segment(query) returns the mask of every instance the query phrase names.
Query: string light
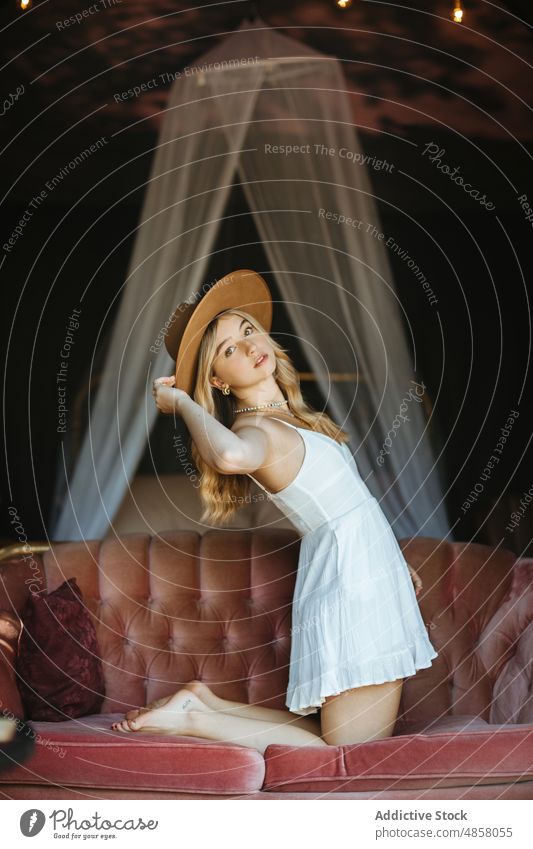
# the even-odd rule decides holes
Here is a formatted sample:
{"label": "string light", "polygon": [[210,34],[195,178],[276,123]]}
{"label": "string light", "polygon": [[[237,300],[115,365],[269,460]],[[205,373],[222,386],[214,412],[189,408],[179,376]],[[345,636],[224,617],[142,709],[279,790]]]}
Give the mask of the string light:
{"label": "string light", "polygon": [[453,11],[452,16],[453,21],[457,23],[462,23],[463,17],[463,10],[461,4],[461,0],[455,0],[455,3]]}
{"label": "string light", "polygon": [[[461,4],[461,0],[454,0],[454,7],[452,13],[452,20],[457,23],[462,23],[463,19],[464,12]],[[352,4],[352,0],[335,0],[336,5],[341,9],[345,9],[349,8]]]}
{"label": "string light", "polygon": [[31,5],[31,0],[19,0],[18,6],[19,4],[20,8],[20,9],[24,11],[28,9]]}

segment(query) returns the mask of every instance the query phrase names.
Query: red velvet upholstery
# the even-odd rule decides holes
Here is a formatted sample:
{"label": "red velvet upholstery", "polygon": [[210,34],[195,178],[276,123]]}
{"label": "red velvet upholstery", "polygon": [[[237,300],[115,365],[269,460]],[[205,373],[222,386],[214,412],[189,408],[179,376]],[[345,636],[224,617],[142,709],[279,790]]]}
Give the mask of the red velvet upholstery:
{"label": "red velvet upholstery", "polygon": [[264,790],[319,791],[324,792],[358,790],[415,790],[431,787],[437,778],[440,787],[468,788],[474,785],[515,782],[527,780],[533,790],[533,728],[525,735],[523,725],[492,726],[475,717],[463,717],[459,720],[445,720],[433,730],[402,736],[394,736],[362,745],[308,748],[302,749],[279,745],[270,745],[265,753],[266,769]]}
{"label": "red velvet upholstery", "polygon": [[37,735],[33,760],[0,774],[2,791],[13,798],[77,798],[82,788],[101,798],[222,798],[233,795],[254,798],[309,798],[326,793],[326,798],[528,798],[533,798],[533,713],[530,660],[533,635],[533,561],[485,546],[419,538],[400,542],[407,559],[424,579],[424,593],[419,602],[430,638],[440,655],[430,667],[405,680],[400,711],[393,737],[358,745],[325,748],[270,745],[263,754],[243,746],[197,738],[114,733],[109,725],[126,710],[172,692],[191,679],[203,679],[221,697],[283,709],[290,651],[290,609],[300,542],[295,530],[280,529],[165,533],[156,538],[137,533],[112,540],[57,544],[31,564],[21,559],[0,563],[0,633],[11,632],[11,638],[0,641],[0,705],[21,716],[13,660],[17,619],[33,581],[43,581],[50,592],[70,577],[76,577],[96,626],[105,675],[106,695],[100,714],[60,723],[32,723]]}

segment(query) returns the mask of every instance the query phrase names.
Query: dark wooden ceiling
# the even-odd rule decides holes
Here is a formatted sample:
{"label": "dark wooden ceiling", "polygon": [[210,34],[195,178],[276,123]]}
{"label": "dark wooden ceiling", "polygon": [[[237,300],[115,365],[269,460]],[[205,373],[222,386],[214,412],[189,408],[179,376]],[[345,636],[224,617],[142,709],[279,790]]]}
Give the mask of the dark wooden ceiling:
{"label": "dark wooden ceiling", "polygon": [[[158,0],[149,4],[135,0],[100,0],[96,2],[42,2],[20,15],[13,1],[0,6],[4,58],[2,95],[7,98],[23,86],[24,93],[2,118],[6,144],[1,178],[14,199],[24,178],[11,187],[11,176],[25,162],[38,170],[43,146],[49,146],[42,178],[60,166],[64,153],[61,140],[68,137],[70,151],[83,147],[83,141],[127,129],[122,144],[141,134],[145,146],[157,136],[171,83],[162,83],[137,97],[119,101],[117,95],[133,86],[190,65],[247,19],[255,6],[264,21],[297,41],[341,59],[352,99],[354,123],[363,132],[408,134],[449,126],[453,133],[495,142],[531,141],[533,130],[530,106],[532,45],[531,28],[524,22],[531,9],[530,0],[508,0],[504,3],[465,0],[465,25],[454,24],[450,18],[451,0],[406,0],[400,5],[374,0],[354,0],[352,8],[341,12],[331,0],[273,0],[255,5],[241,0],[197,4]],[[64,23],[70,16],[91,9],[80,23]]]}

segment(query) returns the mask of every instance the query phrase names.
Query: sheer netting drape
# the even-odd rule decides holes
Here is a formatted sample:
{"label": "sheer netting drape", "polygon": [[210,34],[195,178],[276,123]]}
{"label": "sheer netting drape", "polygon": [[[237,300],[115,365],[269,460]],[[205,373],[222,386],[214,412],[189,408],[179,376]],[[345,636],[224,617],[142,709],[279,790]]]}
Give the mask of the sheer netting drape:
{"label": "sheer netting drape", "polygon": [[231,143],[220,122],[216,96],[208,85],[199,87],[196,78],[185,79],[183,85],[173,85],[156,149],[130,263],[97,396],[89,399],[88,428],[72,473],[67,482],[65,463],[59,469],[64,491],[63,500],[51,533],[52,539],[65,540],[103,538],[123,499],[141,457],[158,412],[151,394],[151,382],[155,376],[171,373],[173,363],[162,343],[165,324],[178,304],[194,298],[206,282],[205,274],[231,189],[242,141],[261,85],[263,69],[251,66],[246,77],[246,87],[239,78],[228,76],[228,108],[240,120]]}
{"label": "sheer netting drape", "polygon": [[[155,155],[131,262],[98,395],[90,408],[88,430],[52,534],[54,539],[102,538],[118,509],[137,466],[157,414],[149,389],[154,375],[168,373],[172,363],[163,345],[153,354],[164,322],[179,302],[188,300],[207,282],[204,275],[234,178],[241,184],[293,328],[322,389],[324,409],[351,434],[351,446],[361,474],[381,504],[398,538],[414,534],[451,538],[442,491],[421,398],[424,389],[414,373],[384,242],[375,236],[382,231],[371,185],[364,167],[340,64],[271,30],[259,21],[246,25],[195,63],[205,69],[176,80],[172,89]],[[358,381],[329,377],[357,372]],[[338,223],[341,214],[362,224]],[[291,339],[279,341],[290,348]]]}

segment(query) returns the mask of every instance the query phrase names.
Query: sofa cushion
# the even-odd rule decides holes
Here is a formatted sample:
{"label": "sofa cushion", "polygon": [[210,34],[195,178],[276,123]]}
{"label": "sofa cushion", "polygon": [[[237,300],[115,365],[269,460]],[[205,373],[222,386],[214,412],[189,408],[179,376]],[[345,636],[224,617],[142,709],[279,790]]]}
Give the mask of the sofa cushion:
{"label": "sofa cushion", "polygon": [[533,780],[532,731],[531,725],[491,725],[475,716],[452,716],[441,720],[420,733],[390,737],[366,743],[331,747],[299,747],[271,744],[265,750],[265,790],[296,792],[331,792],[397,790],[411,790],[427,787],[456,787]]}
{"label": "sofa cushion", "polygon": [[123,718],[123,713],[98,714],[61,722],[28,722],[35,733],[35,750],[32,758],[21,766],[5,770],[1,775],[1,783],[68,786],[75,787],[153,790],[200,792],[217,796],[256,792],[261,788],[264,778],[264,759],[259,751],[245,746],[209,740],[197,737],[135,732],[127,733],[112,731],[111,724]]}
{"label": "sofa cushion", "polygon": [[77,580],[73,576],[50,594],[30,595],[22,613],[23,627],[16,663],[20,691],[27,719],[47,721],[60,721],[68,717],[77,717],[96,712],[104,700],[104,680],[95,627],[89,613],[86,609]]}

